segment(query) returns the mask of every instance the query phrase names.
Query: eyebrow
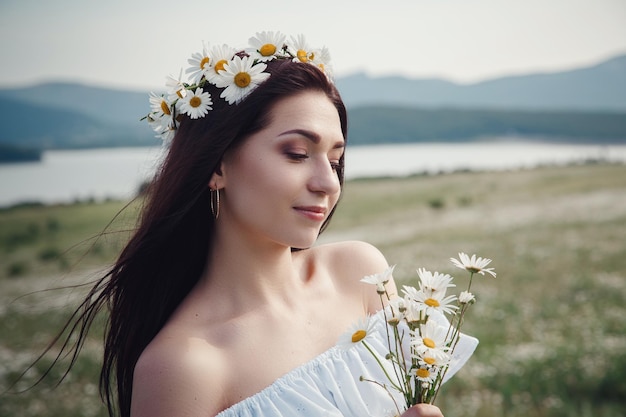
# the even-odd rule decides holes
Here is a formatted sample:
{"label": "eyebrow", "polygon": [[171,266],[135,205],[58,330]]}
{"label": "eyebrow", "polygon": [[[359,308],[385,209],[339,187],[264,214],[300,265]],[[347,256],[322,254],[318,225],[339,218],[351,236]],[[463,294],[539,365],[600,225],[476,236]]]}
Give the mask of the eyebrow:
{"label": "eyebrow", "polygon": [[[316,144],[320,144],[321,138],[317,133],[307,130],[303,129],[293,129],[281,133],[277,136],[279,137],[292,134],[297,134],[302,136]],[[334,149],[339,149],[345,147],[345,141],[342,140],[341,142],[337,142],[333,148]]]}

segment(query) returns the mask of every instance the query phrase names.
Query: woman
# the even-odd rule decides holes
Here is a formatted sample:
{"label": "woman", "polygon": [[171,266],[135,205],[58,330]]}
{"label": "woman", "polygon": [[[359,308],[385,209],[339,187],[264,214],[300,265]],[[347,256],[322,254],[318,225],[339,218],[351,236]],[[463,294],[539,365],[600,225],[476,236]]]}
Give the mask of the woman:
{"label": "woman", "polygon": [[[379,415],[384,410],[395,411],[385,391],[350,374],[351,366],[323,381],[309,366],[335,367],[352,361],[366,371],[378,365],[333,347],[343,332],[355,321],[380,309],[380,300],[371,287],[359,282],[363,276],[383,271],[389,266],[380,252],[368,244],[353,242],[314,246],[317,237],[330,220],[341,194],[347,122],[344,105],[330,78],[326,50],[310,51],[301,36],[287,48],[284,35],[265,31],[250,39],[251,49],[241,52],[222,45],[192,56],[191,85],[172,79],[170,97],[151,96],[153,111],[147,118],[158,133],[171,143],[169,152],[148,194],[138,229],[108,275],[94,289],[81,318],[84,331],[97,311],[106,303],[110,310],[101,383],[111,413],[118,408],[122,416],[145,417],[173,416],[294,415],[312,416]],[[406,411],[405,416],[442,416],[437,407],[423,404]],[[325,389],[343,377],[355,392],[341,397],[347,388]]]}

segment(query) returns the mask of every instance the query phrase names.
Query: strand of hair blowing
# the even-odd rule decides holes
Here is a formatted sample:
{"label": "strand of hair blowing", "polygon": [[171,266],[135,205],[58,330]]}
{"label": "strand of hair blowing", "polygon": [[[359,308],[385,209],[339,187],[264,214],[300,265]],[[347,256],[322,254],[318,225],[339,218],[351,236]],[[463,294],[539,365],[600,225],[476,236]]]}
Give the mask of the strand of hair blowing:
{"label": "strand of hair blowing", "polygon": [[[103,365],[100,377],[100,391],[112,417],[118,409],[121,417],[130,417],[130,411],[134,368],[142,352],[163,327],[174,311],[197,283],[206,267],[214,233],[214,220],[211,214],[208,184],[224,153],[237,147],[245,138],[267,125],[272,105],[282,98],[302,91],[313,90],[323,91],[336,107],[341,121],[343,136],[347,139],[347,121],[346,110],[336,89],[323,73],[312,65],[297,64],[285,60],[268,62],[268,70],[273,75],[239,104],[230,106],[215,98],[213,109],[206,117],[192,121],[184,118],[162,167],[149,188],[142,214],[136,231],[109,272],[99,280],[65,326],[71,333],[65,337],[57,361],[66,350],[71,354],[70,369],[79,352],[95,316],[105,307],[109,310],[105,339]],[[78,333],[78,342],[68,347],[69,340],[73,333]],[[208,85],[212,97],[219,98],[220,91]],[[338,170],[339,181],[343,185],[343,171]],[[62,337],[58,336],[48,349]]]}
{"label": "strand of hair blowing", "polygon": [[[110,275],[108,301],[110,314],[105,343],[104,360],[100,381],[100,387],[111,415],[114,409],[112,385],[117,385],[117,402],[122,416],[130,415],[133,369],[142,351],[164,325],[175,309],[194,286],[201,274],[209,251],[210,237],[214,226],[209,207],[208,178],[216,163],[204,165],[206,172],[196,172],[201,165],[202,153],[188,149],[193,146],[194,138],[186,137],[187,141],[181,140],[174,143],[161,171],[149,191],[149,199],[144,209],[139,228],[120,256]],[[115,376],[116,384],[111,384]]]}
{"label": "strand of hair blowing", "polygon": [[116,385],[118,407],[122,416],[130,416],[130,410],[134,367],[141,353],[165,324],[173,312],[198,281],[205,267],[213,236],[214,222],[210,209],[209,179],[218,166],[221,156],[236,139],[247,134],[252,119],[240,118],[239,123],[230,123],[228,115],[235,109],[223,113],[215,107],[211,116],[188,123],[182,123],[162,168],[149,190],[149,196],[138,230],[122,253],[111,274],[109,286],[112,290],[109,300],[110,320],[106,334],[104,360],[100,381],[100,387],[111,415],[115,409],[111,387]]}

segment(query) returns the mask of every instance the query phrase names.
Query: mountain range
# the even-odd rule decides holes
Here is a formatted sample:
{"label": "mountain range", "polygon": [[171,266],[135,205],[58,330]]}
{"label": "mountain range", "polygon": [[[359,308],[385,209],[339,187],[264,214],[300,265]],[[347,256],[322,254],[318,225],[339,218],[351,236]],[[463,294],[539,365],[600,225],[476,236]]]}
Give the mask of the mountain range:
{"label": "mountain range", "polygon": [[[593,141],[626,142],[626,54],[589,67],[547,74],[531,74],[498,78],[472,84],[459,84],[440,79],[414,79],[398,76],[370,77],[363,73],[337,78],[336,83],[349,110],[351,143],[381,143],[429,140],[470,140],[477,137],[512,134],[561,137],[583,137]],[[158,143],[147,123],[139,121],[149,112],[148,92],[122,90],[70,83],[49,82],[25,87],[0,89],[0,151],[6,147],[40,149],[154,145]]]}
{"label": "mountain range", "polygon": [[372,78],[361,73],[338,79],[337,84],[348,107],[368,105],[399,105],[424,108],[441,107],[521,110],[598,111],[611,111],[626,112],[626,54],[589,67],[554,73],[542,73],[503,77],[472,84],[459,84],[439,79],[407,79],[399,76]]}

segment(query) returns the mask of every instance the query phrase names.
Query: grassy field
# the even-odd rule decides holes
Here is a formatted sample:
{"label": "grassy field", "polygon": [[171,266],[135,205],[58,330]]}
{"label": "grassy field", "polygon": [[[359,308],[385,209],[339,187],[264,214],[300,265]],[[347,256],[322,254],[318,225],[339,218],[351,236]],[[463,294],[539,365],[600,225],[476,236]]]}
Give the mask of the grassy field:
{"label": "grassy field", "polygon": [[[447,416],[515,417],[520,416],[575,416],[614,417],[626,415],[626,236],[626,165],[589,164],[495,173],[461,173],[393,179],[356,180],[348,183],[339,210],[320,242],[354,239],[369,241],[382,249],[391,264],[397,264],[395,275],[398,282],[415,285],[417,267],[453,274],[459,284],[465,277],[447,260],[461,252],[492,258],[499,277],[479,277],[472,286],[478,301],[469,312],[464,330],[482,341],[472,359],[445,388],[437,401]],[[109,227],[114,232],[92,240],[125,204],[111,201],[107,203],[51,207],[23,207],[0,212],[0,389],[4,389],[47,343],[63,321],[69,305],[84,289],[38,291],[43,289],[71,285],[90,280],[112,260],[132,229],[137,209],[133,205]],[[44,415],[49,416],[104,416],[104,412],[97,399],[97,377],[100,333],[92,336],[74,371],[58,389],[51,388],[62,369],[55,370],[39,387],[24,394],[0,396],[0,416]],[[43,372],[47,359],[29,371],[16,388],[25,388]]]}

